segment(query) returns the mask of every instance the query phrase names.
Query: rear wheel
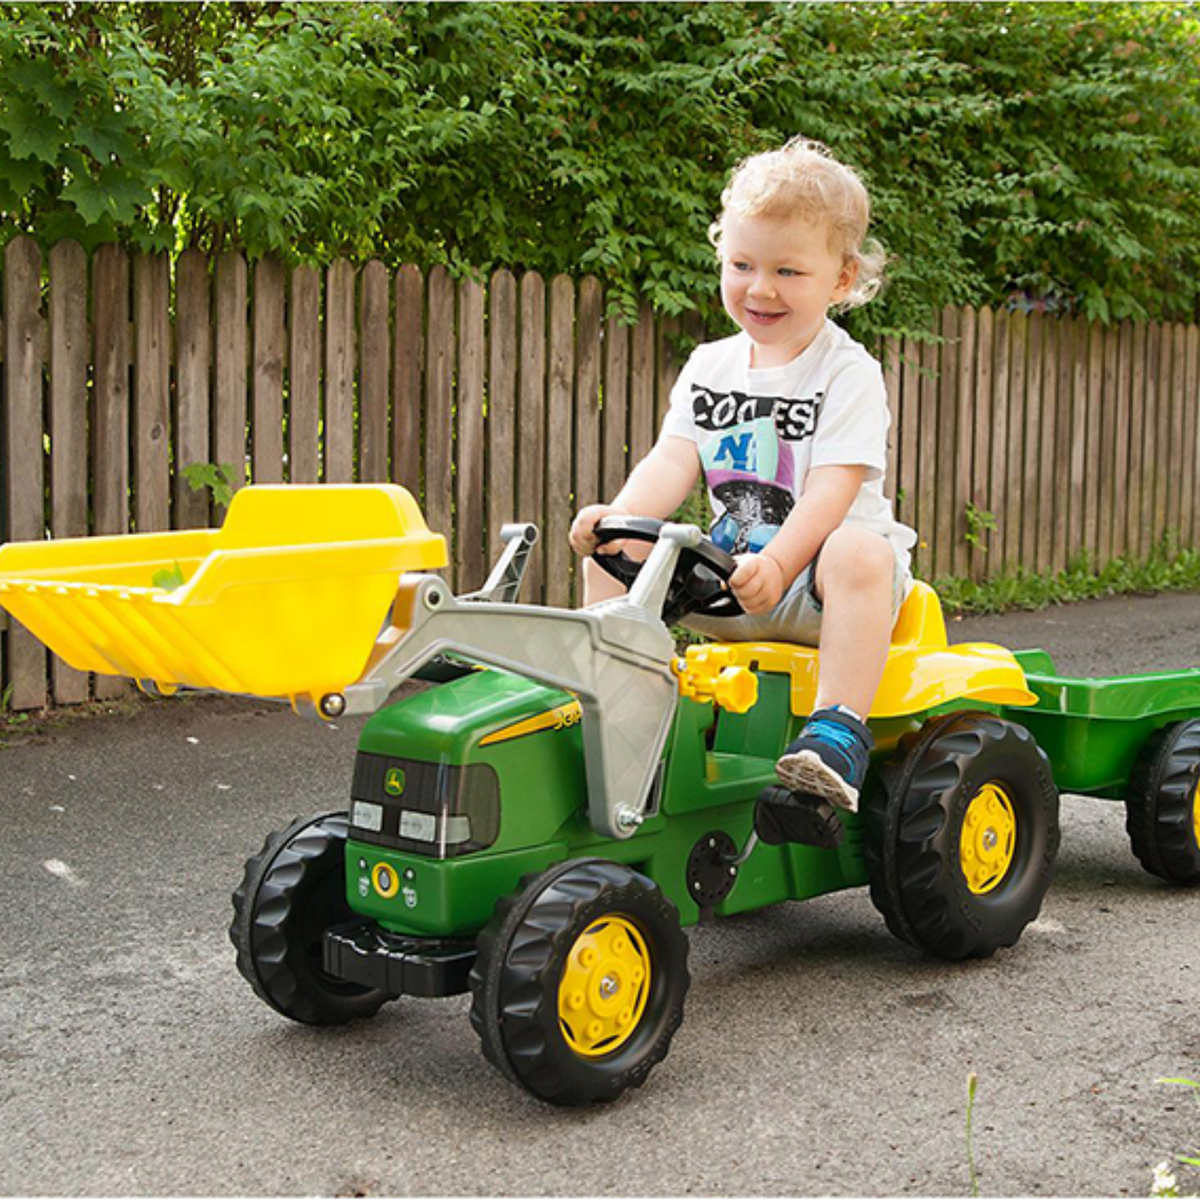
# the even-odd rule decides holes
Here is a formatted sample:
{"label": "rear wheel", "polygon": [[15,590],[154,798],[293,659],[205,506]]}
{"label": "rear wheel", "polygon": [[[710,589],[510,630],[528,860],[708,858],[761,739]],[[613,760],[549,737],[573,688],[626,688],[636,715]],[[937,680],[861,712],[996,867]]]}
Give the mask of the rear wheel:
{"label": "rear wheel", "polygon": [[348,830],[347,814],[335,813],[296,821],[283,831],[270,834],[260,852],[247,861],[243,879],[232,897],[235,915],[229,933],[237,952],[237,967],[261,999],[287,1017],[306,1024],[340,1024],[373,1015],[390,996],[385,992],[342,981],[326,973],[323,967],[323,944],[325,929],[355,917],[345,897],[345,846]]}
{"label": "rear wheel", "polygon": [[1156,732],[1143,747],[1135,763],[1126,800],[1126,824],[1133,851],[1147,871],[1172,884],[1187,885],[1200,884],[1200,719],[1174,724]]}
{"label": "rear wheel", "polygon": [[867,806],[865,855],[870,876],[872,899],[895,935],[947,960],[990,956],[997,948],[1014,944],[1038,912],[1051,880],[1059,839],[1057,794],[1048,760],[1025,728],[984,713],[960,713],[933,720],[902,748],[905,757],[884,773],[885,786]]}
{"label": "rear wheel", "polygon": [[478,938],[478,955],[471,976],[471,1020],[482,1041],[485,1056],[511,1080],[542,1100],[561,1105],[580,1105],[613,1100],[628,1088],[642,1085],[651,1069],[664,1058],[681,1019],[688,984],[687,940],[680,927],[677,910],[652,881],[625,866],[598,859],[571,860],[522,881],[521,891],[500,901],[493,919]]}

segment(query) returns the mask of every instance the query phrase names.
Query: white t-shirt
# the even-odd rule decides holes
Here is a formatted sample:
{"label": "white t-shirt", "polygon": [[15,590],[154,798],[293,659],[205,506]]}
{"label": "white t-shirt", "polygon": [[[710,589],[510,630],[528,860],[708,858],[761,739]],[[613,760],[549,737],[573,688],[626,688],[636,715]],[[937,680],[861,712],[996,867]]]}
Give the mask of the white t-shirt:
{"label": "white t-shirt", "polygon": [[751,368],[751,339],[745,332],[695,348],[673,388],[662,434],[686,438],[697,444],[715,516],[711,537],[731,554],[761,550],[781,526],[802,492],[809,470],[825,465],[863,465],[867,474],[846,519],[886,536],[906,571],[917,534],[896,520],[883,488],[890,417],[881,366],[863,347],[829,319],[819,333],[799,356],[781,367]]}

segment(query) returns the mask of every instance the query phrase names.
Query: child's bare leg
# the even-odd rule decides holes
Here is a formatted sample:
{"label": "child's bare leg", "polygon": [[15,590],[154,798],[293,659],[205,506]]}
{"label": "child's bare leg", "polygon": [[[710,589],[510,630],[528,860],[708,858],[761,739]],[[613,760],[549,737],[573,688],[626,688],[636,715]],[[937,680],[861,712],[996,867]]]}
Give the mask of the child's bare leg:
{"label": "child's bare leg", "polygon": [[818,560],[816,590],[824,608],[820,639],[820,674],[815,708],[820,709],[840,704],[867,719],[885,667],[893,623],[892,606],[896,556],[885,539],[872,531],[842,526],[827,538]]}
{"label": "child's bare leg", "polygon": [[625,594],[626,590],[617,580],[599,567],[591,558],[582,560],[584,582],[583,605],[585,607]]}
{"label": "child's bare leg", "polygon": [[[583,562],[584,589],[583,606],[585,607],[626,594],[627,589],[612,576],[605,571],[591,558],[585,558]],[[624,544],[623,551],[630,558],[636,561],[644,561],[652,547],[647,543],[629,541]]]}

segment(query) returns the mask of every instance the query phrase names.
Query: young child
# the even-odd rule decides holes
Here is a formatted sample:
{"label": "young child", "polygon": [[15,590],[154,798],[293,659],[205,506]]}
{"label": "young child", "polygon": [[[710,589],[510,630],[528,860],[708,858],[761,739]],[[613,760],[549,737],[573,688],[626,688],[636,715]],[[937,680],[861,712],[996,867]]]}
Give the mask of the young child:
{"label": "young child", "polygon": [[[860,178],[819,143],[795,137],[779,150],[754,155],[737,165],[722,196],[722,213],[709,231],[720,258],[722,304],[742,332],[695,349],[676,383],[660,437],[612,502],[584,507],[573,522],[570,543],[583,556],[595,551],[594,525],[607,514],[667,517],[685,500],[703,470],[716,519],[710,537],[738,559],[730,586],[747,615],[721,618],[690,617],[687,625],[725,641],[788,641],[820,646],[820,676],[814,713],[777,763],[777,776],[798,802],[825,799],[854,812],[874,741],[865,724],[883,671],[892,628],[911,583],[909,564],[916,533],[896,521],[883,489],[889,416],[881,366],[826,315],[865,303],[880,289],[884,255],[877,242],[867,239],[870,201]],[[585,563],[585,604],[620,594],[621,586],[589,561]]]}

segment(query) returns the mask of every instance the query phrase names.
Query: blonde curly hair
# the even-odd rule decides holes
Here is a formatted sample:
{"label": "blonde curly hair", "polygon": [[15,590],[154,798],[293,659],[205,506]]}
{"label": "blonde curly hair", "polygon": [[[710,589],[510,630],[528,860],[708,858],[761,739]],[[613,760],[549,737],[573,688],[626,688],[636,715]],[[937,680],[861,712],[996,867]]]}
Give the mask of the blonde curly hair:
{"label": "blonde curly hair", "polygon": [[749,156],[736,165],[722,194],[722,213],[709,229],[710,241],[720,250],[723,221],[728,214],[773,219],[797,217],[827,221],[834,251],[857,265],[857,277],[849,295],[834,308],[841,312],[866,304],[881,290],[888,256],[879,241],[867,235],[870,218],[870,198],[858,173],[837,159],[822,143],[798,135],[779,149]]}

